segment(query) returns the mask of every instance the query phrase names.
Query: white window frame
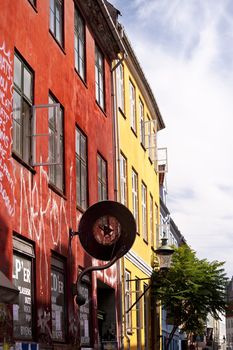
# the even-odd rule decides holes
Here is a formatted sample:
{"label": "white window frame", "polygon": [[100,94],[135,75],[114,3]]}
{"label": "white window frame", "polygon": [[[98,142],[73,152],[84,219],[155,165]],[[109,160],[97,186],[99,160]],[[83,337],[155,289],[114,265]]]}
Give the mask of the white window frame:
{"label": "white window frame", "polygon": [[144,109],[144,105],[141,99],[139,97],[139,110],[140,126],[140,140],[141,144],[145,147],[145,122]]}
{"label": "white window frame", "polygon": [[120,154],[120,192],[121,198],[120,198],[122,205],[123,203],[126,207],[128,202],[128,197],[127,176],[127,160],[123,154],[121,152]]}
{"label": "white window frame", "polygon": [[117,82],[117,98],[118,108],[120,108],[123,113],[125,110],[125,99],[124,92],[125,94],[124,81],[124,68],[122,64],[119,64],[119,65],[116,70]]}
{"label": "white window frame", "polygon": [[142,208],[141,206],[142,214],[142,233],[143,239],[147,242],[148,242],[148,238],[147,221],[147,188],[146,186],[142,181],[141,186],[141,194]]}
{"label": "white window frame", "polygon": [[[64,163],[63,159],[64,153],[64,126],[63,109],[60,107],[59,119],[54,116],[55,122],[59,125],[53,125],[49,122],[48,122],[49,135],[53,135],[53,133],[57,134],[59,142],[55,142],[53,137],[49,139],[49,163],[51,164],[49,167],[49,183],[57,188],[63,192],[64,192]],[[56,104],[59,102],[49,93],[49,105]],[[60,164],[54,164],[53,159],[57,159],[57,153],[60,152]],[[50,150],[54,148],[59,147],[59,149],[55,149],[53,154]],[[53,110],[49,110],[49,113],[55,114]],[[54,143],[53,148],[51,142],[54,142]],[[50,115],[48,120],[52,119]],[[59,177],[60,174],[60,179]]]}
{"label": "white window frame", "polygon": [[133,81],[129,80],[129,87],[130,105],[130,125],[132,129],[135,133],[137,133],[136,116],[136,91],[135,87],[132,82]]}
{"label": "white window frame", "polygon": [[132,310],[126,313],[126,311],[128,311],[132,304],[132,299],[131,280],[131,273],[127,270],[125,270],[125,318],[126,332],[131,332],[132,326]]}
{"label": "white window frame", "polygon": [[150,204],[149,202],[150,208],[150,235],[151,245],[154,249],[154,206],[153,197],[151,193],[150,194],[149,196],[150,200]]}
{"label": "white window frame", "polygon": [[136,170],[132,169],[132,209],[134,217],[136,221],[137,227],[139,222],[138,207],[138,174],[134,171]]}

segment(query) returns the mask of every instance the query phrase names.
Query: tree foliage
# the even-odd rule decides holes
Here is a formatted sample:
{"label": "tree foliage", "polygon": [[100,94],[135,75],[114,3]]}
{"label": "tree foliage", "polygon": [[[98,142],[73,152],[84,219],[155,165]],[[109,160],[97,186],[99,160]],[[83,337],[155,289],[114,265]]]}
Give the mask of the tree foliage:
{"label": "tree foliage", "polygon": [[153,286],[153,291],[156,297],[166,309],[173,328],[169,338],[168,344],[169,344],[177,328],[179,327],[188,333],[201,334],[203,330],[208,314],[212,315],[215,319],[219,319],[221,314],[225,313],[226,305],[226,287],[227,279],[223,267],[224,263],[216,261],[209,262],[205,259],[199,260],[194,252],[188,245],[183,245],[176,249],[173,255],[171,268],[167,271],[155,271],[152,276]]}

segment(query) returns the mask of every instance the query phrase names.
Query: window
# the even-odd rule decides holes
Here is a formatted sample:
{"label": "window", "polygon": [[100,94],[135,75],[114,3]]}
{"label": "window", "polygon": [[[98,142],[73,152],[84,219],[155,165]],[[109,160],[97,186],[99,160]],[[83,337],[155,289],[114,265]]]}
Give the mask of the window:
{"label": "window", "polygon": [[120,153],[120,175],[121,197],[121,203],[127,206],[127,161],[125,157],[124,157],[122,153]]}
{"label": "window", "polygon": [[75,59],[75,67],[82,79],[84,80],[85,76],[85,26],[84,21],[77,9],[76,7],[75,10],[75,16],[74,20],[75,26],[74,31],[74,35],[75,43],[74,41]]}
{"label": "window", "polygon": [[59,44],[63,45],[63,0],[50,0],[50,30],[58,42]]}
{"label": "window", "polygon": [[140,122],[140,140],[141,144],[145,147],[145,128],[144,111],[144,106],[140,98],[139,101],[139,106]]}
{"label": "window", "polygon": [[132,171],[132,198],[133,214],[136,221],[137,227],[139,222],[138,211],[138,177],[137,173],[133,170]]}
{"label": "window", "polygon": [[34,258],[35,258],[33,245],[17,237],[13,237],[13,275],[12,279],[14,284],[19,290],[19,305],[13,305],[13,330],[14,338],[25,340],[33,340],[33,330],[35,329],[33,308],[34,302],[34,276],[33,272],[34,266]]}
{"label": "window", "polygon": [[107,198],[107,164],[105,160],[98,154],[97,157],[98,175],[98,199],[99,201],[108,199]]}
{"label": "window", "polygon": [[66,310],[65,287],[65,265],[64,261],[56,257],[52,257],[51,260],[51,302],[52,324],[52,339],[56,341],[60,341],[64,342],[66,334]]}
{"label": "window", "polygon": [[98,47],[96,45],[95,50],[95,74],[96,94],[96,100],[102,109],[104,109],[104,65],[104,61],[103,56]]}
{"label": "window", "polygon": [[125,107],[124,92],[124,68],[122,64],[120,64],[117,68],[116,72],[117,86],[117,97],[118,107],[124,112]]}
{"label": "window", "polygon": [[132,303],[131,298],[131,274],[129,271],[125,270],[125,317],[126,327],[126,331],[131,331],[132,325],[132,312],[127,312],[131,306]]}
{"label": "window", "polygon": [[129,81],[130,105],[130,125],[133,130],[136,134],[137,131],[136,126],[136,97],[135,88],[131,81]]}
{"label": "window", "polygon": [[142,205],[142,232],[143,238],[147,243],[148,241],[147,222],[147,189],[144,183],[142,183],[141,187]]}
{"label": "window", "polygon": [[31,153],[31,107],[33,103],[33,73],[27,65],[21,58],[18,54],[15,53],[14,58],[14,84],[13,107],[13,152],[19,156],[23,161],[29,164],[30,163]]}
{"label": "window", "polygon": [[[64,192],[64,180],[63,157],[63,150],[64,146],[63,131],[63,111],[61,107],[57,116],[55,109],[51,108],[49,111],[49,123],[48,121],[50,139],[49,137],[49,162],[54,163],[56,158],[57,152],[61,153],[61,164],[54,164],[49,166],[49,182],[60,190]],[[59,103],[50,94],[49,99],[49,104]],[[58,137],[60,142],[55,142]]]}
{"label": "window", "polygon": [[139,299],[139,298],[141,294],[141,281],[137,278],[135,282],[136,296],[136,300],[138,300],[136,304],[136,321],[137,345],[137,350],[141,350],[141,329],[142,327],[141,322],[142,324],[141,316],[141,312],[142,304],[141,306],[141,302],[142,301],[137,299]]}
{"label": "window", "polygon": [[150,234],[151,246],[154,247],[154,218],[153,214],[154,210],[153,198],[150,192]]}
{"label": "window", "polygon": [[81,208],[85,210],[87,207],[87,142],[86,137],[77,127],[76,129],[76,204]]}
{"label": "window", "polygon": [[81,306],[79,306],[80,331],[80,340],[81,344],[79,344],[83,347],[90,347],[91,345],[91,303],[89,302],[91,299],[91,280],[89,275],[85,275],[82,279],[82,283],[80,289],[82,294],[86,299],[88,302]]}

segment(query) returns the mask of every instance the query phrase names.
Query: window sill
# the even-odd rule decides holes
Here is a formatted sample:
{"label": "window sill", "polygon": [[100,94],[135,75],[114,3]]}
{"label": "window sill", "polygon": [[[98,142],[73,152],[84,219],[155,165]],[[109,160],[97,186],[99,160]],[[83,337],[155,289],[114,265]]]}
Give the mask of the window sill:
{"label": "window sill", "polygon": [[145,146],[141,141],[140,145],[141,143],[141,146],[146,153],[146,149]]}
{"label": "window sill", "polygon": [[83,79],[76,68],[74,66],[74,69],[76,73],[85,87],[88,88],[88,87],[85,80]]}
{"label": "window sill", "polygon": [[49,28],[49,32],[52,37],[63,53],[65,56],[66,54],[66,53],[62,45],[56,38],[50,29]]}
{"label": "window sill", "polygon": [[62,191],[63,190],[61,190],[53,184],[49,182],[48,185],[49,188],[58,195],[62,197],[63,199],[67,200],[67,198]]}
{"label": "window sill", "polygon": [[136,130],[134,130],[131,125],[131,130],[135,136],[136,138],[137,136]]}
{"label": "window sill", "polygon": [[123,117],[125,120],[126,118],[126,116],[123,110],[119,107],[118,108],[118,109],[120,113]]}
{"label": "window sill", "polygon": [[38,13],[38,11],[36,7],[36,5],[35,5],[29,0],[28,1],[36,13]]}
{"label": "window sill", "polygon": [[106,118],[107,116],[107,115],[105,111],[100,105],[96,99],[96,104],[101,111],[104,115]]}
{"label": "window sill", "polygon": [[37,173],[36,172],[36,171],[31,165],[27,163],[14,151],[12,153],[12,158],[16,160],[18,162],[33,174]]}
{"label": "window sill", "polygon": [[[76,204],[76,208],[79,212],[84,213],[87,209],[84,209],[77,205]],[[86,207],[88,208],[88,206]]]}

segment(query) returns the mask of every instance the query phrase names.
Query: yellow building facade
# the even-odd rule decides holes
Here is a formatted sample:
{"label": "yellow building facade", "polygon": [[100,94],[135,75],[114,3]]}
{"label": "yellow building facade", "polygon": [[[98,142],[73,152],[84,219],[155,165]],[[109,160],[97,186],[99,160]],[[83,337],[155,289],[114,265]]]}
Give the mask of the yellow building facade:
{"label": "yellow building facade", "polygon": [[159,170],[164,169],[159,162],[157,144],[157,132],[165,127],[163,120],[153,94],[127,37],[123,32],[123,42],[126,49],[127,55],[118,62],[118,66],[115,72],[115,82],[116,102],[115,107],[116,123],[116,163],[118,190],[118,200],[128,207],[134,215],[137,225],[137,236],[133,247],[121,261],[122,295],[122,331],[124,348],[139,350],[157,348],[152,343],[159,342],[159,336],[158,323],[151,314],[152,308],[150,294],[150,279],[153,268],[156,263],[155,250],[158,246],[159,240],[157,236],[159,220]]}

